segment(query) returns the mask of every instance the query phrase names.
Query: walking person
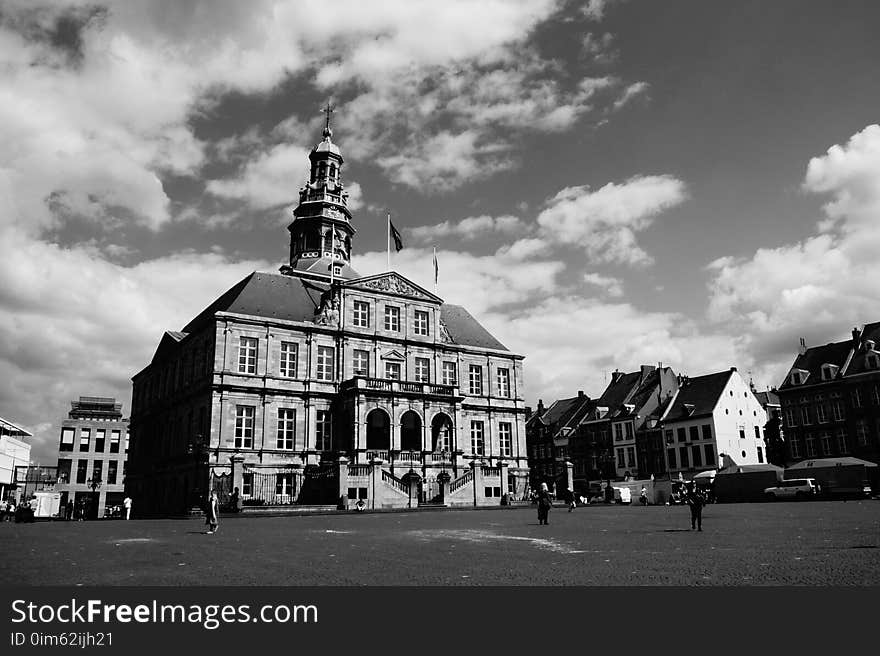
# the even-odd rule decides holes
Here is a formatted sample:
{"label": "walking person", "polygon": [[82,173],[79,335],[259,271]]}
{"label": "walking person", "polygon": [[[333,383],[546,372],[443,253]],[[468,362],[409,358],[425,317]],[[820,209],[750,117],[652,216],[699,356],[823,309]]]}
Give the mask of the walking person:
{"label": "walking person", "polygon": [[132,505],[132,499],[127,494],[123,502],[125,513],[125,519],[129,521]]}
{"label": "walking person", "polygon": [[576,508],[576,499],[573,490],[570,488],[568,488],[565,493],[565,500],[568,505],[568,512],[570,512]]}
{"label": "walking person", "polygon": [[691,516],[692,530],[696,529],[702,532],[702,510],[705,503],[705,499],[702,493],[693,483],[686,493],[685,502],[690,506]]}
{"label": "walking person", "polygon": [[217,531],[219,523],[219,499],[216,492],[211,492],[206,509],[206,523],[209,527],[205,534],[213,534]]}
{"label": "walking person", "polygon": [[538,513],[539,525],[548,525],[548,519],[549,511],[552,506],[552,502],[546,484],[542,484],[542,488],[538,494]]}

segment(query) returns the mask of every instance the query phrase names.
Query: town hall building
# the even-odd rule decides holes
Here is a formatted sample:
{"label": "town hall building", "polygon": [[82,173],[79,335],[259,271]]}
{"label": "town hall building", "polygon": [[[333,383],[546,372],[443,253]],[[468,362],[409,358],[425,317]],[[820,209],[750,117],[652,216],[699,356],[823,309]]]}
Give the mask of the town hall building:
{"label": "town hall building", "polygon": [[289,262],[277,273],[254,272],[232,287],[179,331],[165,332],[149,365],[133,377],[130,450],[126,492],[134,499],[135,515],[176,514],[200,505],[210,489],[218,492],[223,503],[236,488],[245,507],[293,504],[330,504],[345,508],[411,507],[419,504],[492,505],[527,495],[528,471],[524,419],[522,356],[511,352],[470,314],[393,271],[363,277],[350,266],[355,230],[342,177],[343,156],[331,137],[329,110],[321,142],[311,151],[309,180],[301,189],[291,225]]}

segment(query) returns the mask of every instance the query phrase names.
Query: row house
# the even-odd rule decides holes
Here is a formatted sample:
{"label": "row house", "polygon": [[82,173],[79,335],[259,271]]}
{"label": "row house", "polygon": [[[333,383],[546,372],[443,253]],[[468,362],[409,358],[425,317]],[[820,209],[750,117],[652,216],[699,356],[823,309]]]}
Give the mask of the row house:
{"label": "row house", "polygon": [[877,463],[880,459],[880,352],[876,349],[880,341],[880,322],[853,329],[849,340],[807,348],[803,339],[797,357],[778,390],[782,413],[786,461],[791,463],[810,458],[852,456]]}
{"label": "row house", "polygon": [[552,489],[557,489],[564,480],[563,487],[568,484],[566,463],[570,458],[575,464],[575,476],[578,476],[578,464],[582,460],[569,450],[577,448],[578,442],[571,439],[578,423],[596,403],[580,390],[576,397],[556,400],[548,408],[544,407],[543,400],[539,400],[536,412],[531,415],[526,424],[526,439],[528,451],[531,489],[536,489],[544,482]]}

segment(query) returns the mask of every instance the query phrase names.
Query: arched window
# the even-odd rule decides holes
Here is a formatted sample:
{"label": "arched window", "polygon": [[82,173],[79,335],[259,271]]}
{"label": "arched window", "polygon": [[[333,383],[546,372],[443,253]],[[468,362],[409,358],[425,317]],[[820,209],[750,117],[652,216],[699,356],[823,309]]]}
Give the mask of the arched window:
{"label": "arched window", "polygon": [[449,452],[452,450],[452,421],[445,413],[439,413],[432,419],[432,447],[434,452],[440,452],[444,451]]}
{"label": "arched window", "polygon": [[420,451],[422,440],[422,424],[420,416],[415,412],[410,410],[403,414],[401,418],[401,449],[411,451]]}
{"label": "arched window", "polygon": [[372,450],[386,450],[390,448],[390,420],[388,414],[383,410],[376,408],[369,413],[366,418],[367,428],[367,449]]}

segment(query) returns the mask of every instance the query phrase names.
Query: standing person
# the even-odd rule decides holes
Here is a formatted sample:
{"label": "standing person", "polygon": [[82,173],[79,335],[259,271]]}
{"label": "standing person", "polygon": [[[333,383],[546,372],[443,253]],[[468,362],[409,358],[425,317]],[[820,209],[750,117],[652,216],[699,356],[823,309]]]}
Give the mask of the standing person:
{"label": "standing person", "polygon": [[568,511],[570,512],[576,508],[576,501],[575,496],[571,488],[567,488],[565,492],[565,500],[568,505]]}
{"label": "standing person", "polygon": [[702,531],[702,510],[705,503],[705,499],[703,495],[696,485],[692,485],[687,491],[685,501],[690,506],[691,516],[692,530],[696,528],[698,531]]}
{"label": "standing person", "polygon": [[543,485],[538,495],[538,513],[539,525],[548,525],[548,519],[549,511],[552,506],[552,502],[548,491],[546,485]]}
{"label": "standing person", "polygon": [[65,510],[66,514],[65,518],[69,521],[73,519],[74,507],[73,500],[69,498],[66,503]]}
{"label": "standing person", "polygon": [[130,516],[132,504],[132,499],[127,494],[123,502],[124,507],[125,511],[125,519],[128,520],[130,519]]}
{"label": "standing person", "polygon": [[206,523],[208,526],[207,534],[212,534],[217,531],[219,523],[219,499],[216,492],[211,492],[206,509]]}
{"label": "standing person", "polygon": [[642,486],[640,494],[640,502],[641,504],[646,506],[648,503],[647,491],[645,486]]}
{"label": "standing person", "polygon": [[229,507],[232,512],[238,513],[242,511],[243,506],[243,502],[240,495],[239,488],[235,487],[232,493],[229,498]]}

